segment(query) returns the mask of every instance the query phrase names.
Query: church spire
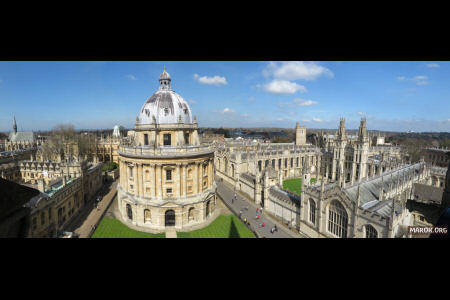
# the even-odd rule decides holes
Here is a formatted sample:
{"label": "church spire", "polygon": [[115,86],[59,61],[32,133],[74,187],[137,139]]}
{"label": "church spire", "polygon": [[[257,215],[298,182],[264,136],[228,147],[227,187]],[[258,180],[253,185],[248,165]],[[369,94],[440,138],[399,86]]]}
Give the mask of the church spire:
{"label": "church spire", "polygon": [[14,117],[14,122],[13,127],[14,133],[17,133],[17,126],[15,116]]}

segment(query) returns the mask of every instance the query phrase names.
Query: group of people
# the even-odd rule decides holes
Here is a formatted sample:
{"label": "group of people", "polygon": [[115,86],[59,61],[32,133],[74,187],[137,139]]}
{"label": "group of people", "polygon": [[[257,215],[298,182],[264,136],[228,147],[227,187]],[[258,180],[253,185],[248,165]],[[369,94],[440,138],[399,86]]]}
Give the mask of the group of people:
{"label": "group of people", "polygon": [[[249,221],[246,217],[242,219],[243,210],[249,211],[248,210],[248,206],[244,207],[239,211],[239,217],[242,221],[243,219],[244,224],[248,226],[250,225]],[[263,208],[258,208],[257,206],[256,211],[255,221],[256,220],[260,220],[263,212]],[[274,225],[270,230],[271,234],[274,234],[274,232],[278,232],[278,229],[276,225]],[[266,226],[266,224],[265,222],[261,222],[259,223],[258,224],[258,228],[261,228]],[[236,199],[237,201],[237,195],[235,191],[233,198],[232,196],[232,202],[233,204]]]}

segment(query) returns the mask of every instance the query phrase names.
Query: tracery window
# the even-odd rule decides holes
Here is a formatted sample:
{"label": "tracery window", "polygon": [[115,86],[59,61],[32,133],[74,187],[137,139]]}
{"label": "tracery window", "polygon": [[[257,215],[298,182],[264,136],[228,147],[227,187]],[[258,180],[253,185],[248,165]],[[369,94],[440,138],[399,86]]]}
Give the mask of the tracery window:
{"label": "tracery window", "polygon": [[316,205],[314,200],[312,199],[310,199],[309,202],[309,221],[314,224],[315,224],[315,219]]}
{"label": "tracery window", "polygon": [[368,224],[366,225],[365,226],[365,237],[368,238],[377,238],[378,236],[377,230],[372,226],[373,225]]}
{"label": "tracery window", "polygon": [[330,203],[329,207],[328,222],[328,232],[329,232],[336,236],[343,238],[347,238],[347,233],[348,217],[345,208],[337,201],[335,200]]}

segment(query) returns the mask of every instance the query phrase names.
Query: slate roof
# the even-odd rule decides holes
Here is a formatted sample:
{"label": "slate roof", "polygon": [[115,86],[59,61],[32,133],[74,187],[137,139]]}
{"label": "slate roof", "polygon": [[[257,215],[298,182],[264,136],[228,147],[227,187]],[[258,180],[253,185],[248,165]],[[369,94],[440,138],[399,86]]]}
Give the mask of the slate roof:
{"label": "slate roof", "polygon": [[[387,172],[383,174],[383,176],[376,177],[360,183],[360,200],[361,206],[367,203],[372,201],[379,200],[379,196],[381,185],[384,184],[384,190],[387,191],[392,180],[393,187],[398,179],[403,180],[403,173],[404,171],[407,177],[410,171],[415,173],[419,171],[421,167],[419,163],[414,165],[409,165],[405,167]],[[356,202],[357,194],[358,184],[347,187],[343,189],[349,198],[354,202]]]}
{"label": "slate roof", "polygon": [[251,182],[254,182],[256,178],[255,176],[249,173],[242,173],[241,176],[242,177],[247,180]]}
{"label": "slate roof", "polygon": [[22,132],[18,131],[17,133],[11,132],[10,131],[9,138],[8,138],[10,142],[34,142],[35,140],[35,134],[32,132]]}
{"label": "slate roof", "polygon": [[300,200],[301,200],[300,196],[292,194],[285,191],[281,190],[275,186],[274,186],[270,188],[269,193],[276,198],[281,200],[285,202],[293,202],[297,204],[300,204]]}

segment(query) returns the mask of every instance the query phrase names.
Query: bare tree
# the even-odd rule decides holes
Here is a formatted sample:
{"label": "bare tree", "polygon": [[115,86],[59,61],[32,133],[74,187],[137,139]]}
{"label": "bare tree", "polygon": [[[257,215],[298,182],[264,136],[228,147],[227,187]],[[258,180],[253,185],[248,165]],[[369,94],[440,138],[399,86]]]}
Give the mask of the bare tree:
{"label": "bare tree", "polygon": [[59,158],[72,160],[84,156],[89,153],[90,142],[88,136],[76,132],[72,124],[59,124],[53,128],[48,139],[40,148],[38,154],[42,160],[58,160]]}

